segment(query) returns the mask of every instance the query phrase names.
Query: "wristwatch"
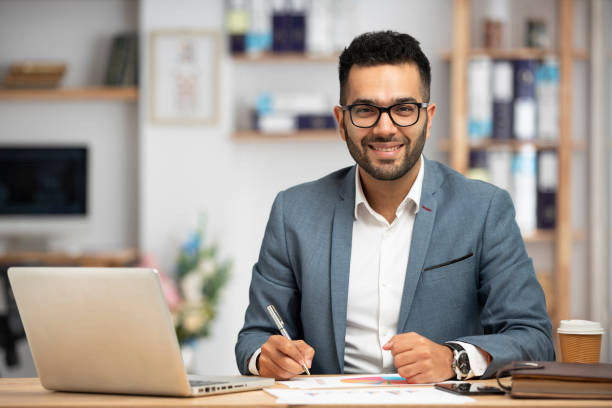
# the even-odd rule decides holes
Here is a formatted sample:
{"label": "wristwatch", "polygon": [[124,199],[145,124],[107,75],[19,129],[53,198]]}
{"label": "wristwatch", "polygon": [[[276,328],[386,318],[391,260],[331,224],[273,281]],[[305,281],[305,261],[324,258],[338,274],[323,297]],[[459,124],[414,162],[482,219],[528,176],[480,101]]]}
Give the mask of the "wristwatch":
{"label": "wristwatch", "polygon": [[471,368],[468,355],[465,349],[461,345],[454,343],[443,343],[452,350],[454,354],[454,358],[452,363],[452,367],[456,374],[457,380],[465,380],[474,377],[474,373]]}

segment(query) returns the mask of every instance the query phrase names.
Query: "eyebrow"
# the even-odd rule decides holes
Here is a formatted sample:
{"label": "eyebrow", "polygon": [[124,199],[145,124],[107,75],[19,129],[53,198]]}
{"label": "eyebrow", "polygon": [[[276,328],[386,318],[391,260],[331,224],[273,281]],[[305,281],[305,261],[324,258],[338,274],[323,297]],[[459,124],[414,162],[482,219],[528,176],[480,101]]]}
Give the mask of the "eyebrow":
{"label": "eyebrow", "polygon": [[[355,100],[350,104],[369,104],[373,105],[380,106],[376,101],[376,100],[364,98],[359,98]],[[417,100],[413,97],[400,97],[402,98],[397,98],[392,101],[391,105],[402,103],[417,102]]]}

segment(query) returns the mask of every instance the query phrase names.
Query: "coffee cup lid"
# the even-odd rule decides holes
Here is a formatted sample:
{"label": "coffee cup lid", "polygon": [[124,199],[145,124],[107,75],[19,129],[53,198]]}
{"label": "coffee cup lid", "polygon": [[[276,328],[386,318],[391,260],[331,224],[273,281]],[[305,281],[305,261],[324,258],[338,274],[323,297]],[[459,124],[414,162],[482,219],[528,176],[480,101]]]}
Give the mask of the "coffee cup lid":
{"label": "coffee cup lid", "polygon": [[561,320],[560,326],[557,330],[558,333],[565,334],[585,334],[587,335],[604,334],[604,330],[599,322],[588,321],[584,320]]}

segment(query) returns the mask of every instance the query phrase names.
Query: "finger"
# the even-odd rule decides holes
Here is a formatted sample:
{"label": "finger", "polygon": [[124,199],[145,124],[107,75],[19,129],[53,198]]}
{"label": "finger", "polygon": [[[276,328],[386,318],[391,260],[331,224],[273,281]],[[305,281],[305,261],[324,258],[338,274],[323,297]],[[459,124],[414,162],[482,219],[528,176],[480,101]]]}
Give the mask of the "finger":
{"label": "finger", "polygon": [[420,360],[417,355],[413,350],[408,350],[410,351],[405,351],[394,355],[393,360],[394,366],[399,369],[401,367],[416,363]]}
{"label": "finger", "polygon": [[287,342],[283,342],[279,345],[278,350],[286,355],[292,359],[296,362],[301,365],[306,364],[306,360],[303,353],[299,347],[296,343],[296,341],[291,341],[287,340]]}
{"label": "finger", "polygon": [[262,354],[259,358],[259,372],[262,377],[274,378],[278,380],[285,380],[293,378],[296,375],[285,370],[279,366],[272,360],[266,356]]}
{"label": "finger", "polygon": [[312,363],[313,357],[314,359],[315,350],[303,340],[296,340],[298,341],[294,341],[294,343],[297,347],[299,350],[305,361],[307,366],[310,368]]}
{"label": "finger", "polygon": [[398,368],[398,374],[406,379],[407,382],[412,383],[418,383],[417,377],[422,374],[422,371],[418,364],[409,364]]}
{"label": "finger", "polygon": [[[287,372],[294,374],[298,374],[304,371],[300,362],[302,358],[296,346],[292,342],[281,336],[281,339],[274,339],[270,338],[270,340],[262,345],[262,355],[271,360],[278,366]],[[287,351],[293,354],[288,356]]]}

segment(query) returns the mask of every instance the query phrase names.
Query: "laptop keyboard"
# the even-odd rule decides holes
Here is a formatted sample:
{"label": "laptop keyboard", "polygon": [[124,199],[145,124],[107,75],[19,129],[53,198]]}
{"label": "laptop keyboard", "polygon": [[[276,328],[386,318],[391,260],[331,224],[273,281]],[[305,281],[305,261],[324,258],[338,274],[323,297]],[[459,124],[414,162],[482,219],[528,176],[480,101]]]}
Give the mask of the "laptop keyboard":
{"label": "laptop keyboard", "polygon": [[189,380],[190,385],[194,387],[210,385],[223,384],[227,384],[227,382],[219,381],[213,381],[193,380]]}

